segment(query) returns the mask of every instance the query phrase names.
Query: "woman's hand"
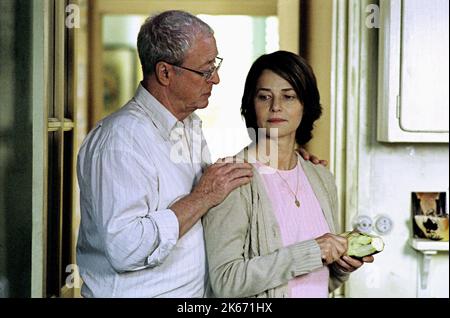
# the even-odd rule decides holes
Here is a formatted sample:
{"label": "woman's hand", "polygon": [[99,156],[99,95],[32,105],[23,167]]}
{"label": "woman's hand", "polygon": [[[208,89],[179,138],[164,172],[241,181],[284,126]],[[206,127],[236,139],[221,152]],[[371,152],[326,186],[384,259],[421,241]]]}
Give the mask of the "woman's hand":
{"label": "woman's hand", "polygon": [[318,244],[320,248],[321,252],[322,261],[327,265],[331,264],[337,261],[346,253],[347,249],[347,239],[343,237],[329,233],[327,233],[315,239]]}
{"label": "woman's hand", "polygon": [[367,256],[362,258],[361,260],[350,257],[345,255],[336,261],[337,266],[342,270],[345,272],[349,272],[349,273],[354,271],[361,267],[364,263],[371,263],[375,260],[373,256]]}

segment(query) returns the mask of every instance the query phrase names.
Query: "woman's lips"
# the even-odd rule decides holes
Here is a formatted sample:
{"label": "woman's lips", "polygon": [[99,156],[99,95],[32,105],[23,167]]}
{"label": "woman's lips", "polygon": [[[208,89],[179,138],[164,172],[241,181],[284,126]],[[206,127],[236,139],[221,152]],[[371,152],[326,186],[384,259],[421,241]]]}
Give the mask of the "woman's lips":
{"label": "woman's lips", "polygon": [[277,118],[272,118],[274,119],[269,119],[268,122],[273,123],[280,123],[288,121],[283,119]]}

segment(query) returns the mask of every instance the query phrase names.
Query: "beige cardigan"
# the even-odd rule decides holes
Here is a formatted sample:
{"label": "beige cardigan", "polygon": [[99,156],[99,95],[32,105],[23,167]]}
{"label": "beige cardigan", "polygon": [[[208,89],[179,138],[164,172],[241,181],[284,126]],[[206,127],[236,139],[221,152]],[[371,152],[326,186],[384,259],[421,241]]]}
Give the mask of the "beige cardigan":
{"label": "beige cardigan", "polygon": [[[287,247],[282,246],[280,230],[258,171],[254,168],[252,182],[235,190],[219,205],[211,209],[203,218],[208,263],[211,286],[216,297],[268,297],[275,298],[288,297],[288,281],[297,276],[309,273],[323,266],[320,249],[315,239],[294,244]],[[335,233],[338,228],[337,215],[338,204],[337,199],[337,191],[333,175],[323,166],[314,164],[299,157],[301,165],[319,202],[331,232]],[[333,266],[329,266],[330,271],[329,292],[335,289],[348,279],[348,274]]]}

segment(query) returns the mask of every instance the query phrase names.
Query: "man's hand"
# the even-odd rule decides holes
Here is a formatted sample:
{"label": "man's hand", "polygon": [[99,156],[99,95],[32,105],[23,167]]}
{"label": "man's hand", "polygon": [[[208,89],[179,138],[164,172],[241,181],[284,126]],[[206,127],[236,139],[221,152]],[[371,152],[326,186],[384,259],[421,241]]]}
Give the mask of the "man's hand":
{"label": "man's hand", "polygon": [[297,150],[304,160],[310,161],[314,163],[315,164],[321,164],[326,167],[328,165],[328,161],[326,160],[321,160],[315,156],[311,154],[306,150],[303,148],[301,147],[297,149]]}
{"label": "man's hand", "polygon": [[375,260],[373,256],[367,256],[362,258],[361,260],[350,257],[345,255],[335,262],[344,272],[349,272],[349,273],[354,271],[361,267],[364,263],[371,263]]}
{"label": "man's hand", "polygon": [[199,194],[210,208],[219,204],[227,197],[230,192],[239,187],[250,182],[252,175],[253,177],[252,169],[252,165],[248,163],[229,163],[231,158],[226,158],[220,160],[206,169],[203,174],[197,185],[192,192],[194,194]]}
{"label": "man's hand", "polygon": [[228,195],[232,191],[240,186],[249,183],[253,175],[252,170],[252,165],[248,163],[228,163],[233,162],[234,158],[225,158],[208,167],[204,172],[198,183],[190,194],[172,204],[169,208],[175,213],[179,223],[179,237],[183,236],[209,209],[221,203]]}
{"label": "man's hand", "polygon": [[321,251],[321,255],[323,262],[327,265],[339,260],[347,251],[347,239],[343,237],[329,233],[327,233],[315,239],[319,246]]}

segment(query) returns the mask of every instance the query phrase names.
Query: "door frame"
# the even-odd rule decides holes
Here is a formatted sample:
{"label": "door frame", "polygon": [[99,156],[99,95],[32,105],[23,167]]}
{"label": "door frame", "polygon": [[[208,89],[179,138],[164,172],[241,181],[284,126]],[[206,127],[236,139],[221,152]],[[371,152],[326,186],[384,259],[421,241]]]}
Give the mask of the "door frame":
{"label": "door frame", "polygon": [[147,15],[152,12],[159,12],[167,10],[184,10],[194,14],[233,15],[279,16],[280,49],[299,53],[300,0],[248,0],[244,2],[240,0],[171,0],[167,1],[157,0],[91,0],[89,4],[90,46],[91,57],[89,71],[89,128],[93,127],[96,122],[101,119],[103,102],[102,41],[103,32],[102,27],[102,16],[110,14],[135,15]]}

